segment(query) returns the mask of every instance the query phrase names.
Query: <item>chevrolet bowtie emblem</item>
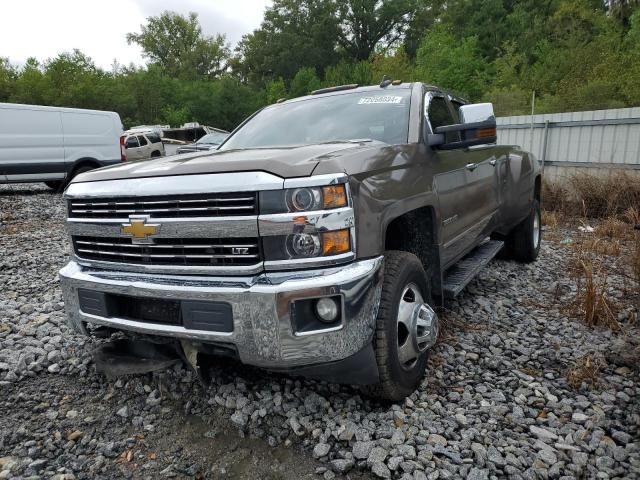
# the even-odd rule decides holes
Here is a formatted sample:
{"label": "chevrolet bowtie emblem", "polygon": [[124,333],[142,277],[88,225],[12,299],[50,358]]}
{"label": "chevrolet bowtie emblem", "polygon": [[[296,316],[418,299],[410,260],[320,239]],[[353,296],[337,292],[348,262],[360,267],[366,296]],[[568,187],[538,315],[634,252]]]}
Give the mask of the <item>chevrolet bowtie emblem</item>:
{"label": "chevrolet bowtie emblem", "polygon": [[129,216],[129,223],[122,224],[121,229],[121,233],[125,235],[130,235],[132,238],[132,243],[137,244],[149,244],[153,243],[153,239],[149,236],[156,235],[160,229],[160,224],[151,224],[145,223],[149,220],[149,216]]}

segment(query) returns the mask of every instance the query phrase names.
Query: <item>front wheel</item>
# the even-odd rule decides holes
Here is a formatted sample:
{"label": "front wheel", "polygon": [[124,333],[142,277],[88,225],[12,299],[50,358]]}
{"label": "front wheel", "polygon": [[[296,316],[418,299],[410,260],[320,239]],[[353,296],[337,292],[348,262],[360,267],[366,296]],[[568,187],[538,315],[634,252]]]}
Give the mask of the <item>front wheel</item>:
{"label": "front wheel", "polygon": [[365,392],[372,397],[385,400],[400,401],[413,392],[423,378],[429,350],[436,343],[439,327],[437,314],[430,305],[431,299],[430,282],[418,258],[411,253],[399,251],[388,251],[385,255],[384,278],[374,340],[375,353],[380,379],[378,384],[365,387]]}

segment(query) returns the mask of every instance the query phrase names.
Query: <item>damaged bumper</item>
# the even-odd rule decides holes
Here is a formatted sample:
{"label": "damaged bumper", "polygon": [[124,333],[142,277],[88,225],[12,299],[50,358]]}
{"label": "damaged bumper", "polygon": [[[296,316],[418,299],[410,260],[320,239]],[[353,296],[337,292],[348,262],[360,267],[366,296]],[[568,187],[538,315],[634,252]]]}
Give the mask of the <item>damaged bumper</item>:
{"label": "damaged bumper", "polygon": [[[222,277],[145,274],[99,270],[82,266],[72,261],[59,272],[70,326],[77,331],[88,335],[87,324],[157,336],[162,336],[191,341],[196,345],[223,347],[233,351],[241,362],[269,369],[311,371],[321,364],[351,365],[354,359],[369,362],[373,359],[371,346],[381,289],[383,256],[353,263],[343,267],[287,272],[270,272],[248,277]],[[322,323],[313,314],[313,303],[322,297],[332,297],[340,306],[338,319],[330,323]],[[144,307],[151,311],[152,321],[145,313]]]}

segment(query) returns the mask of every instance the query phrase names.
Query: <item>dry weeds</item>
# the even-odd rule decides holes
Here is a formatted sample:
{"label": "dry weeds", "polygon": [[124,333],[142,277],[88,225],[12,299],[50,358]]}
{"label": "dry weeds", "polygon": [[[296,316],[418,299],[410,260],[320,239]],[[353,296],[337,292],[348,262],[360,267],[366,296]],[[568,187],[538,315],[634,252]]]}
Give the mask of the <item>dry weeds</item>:
{"label": "dry weeds", "polygon": [[620,217],[630,223],[637,225],[640,221],[640,212],[636,206],[640,204],[640,175],[634,175],[623,171],[619,171],[605,176],[597,176],[581,172],[568,176],[567,185],[557,182],[544,180],[542,188],[543,208],[549,211],[560,212],[568,216],[580,216],[588,218]]}
{"label": "dry weeds", "polygon": [[578,390],[584,382],[593,387],[595,387],[598,383],[601,371],[606,365],[605,360],[599,356],[590,354],[586,354],[578,359],[572,367],[568,371],[566,376],[568,384]]}

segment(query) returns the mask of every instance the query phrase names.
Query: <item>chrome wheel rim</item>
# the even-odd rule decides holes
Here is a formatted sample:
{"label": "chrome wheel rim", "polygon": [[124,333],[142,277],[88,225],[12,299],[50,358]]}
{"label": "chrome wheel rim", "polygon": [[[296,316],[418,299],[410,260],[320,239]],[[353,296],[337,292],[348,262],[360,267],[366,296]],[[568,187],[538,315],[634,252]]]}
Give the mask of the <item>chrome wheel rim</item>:
{"label": "chrome wheel rim", "polygon": [[434,311],[425,301],[417,285],[410,282],[403,290],[398,306],[397,325],[397,352],[399,363],[403,369],[410,370],[415,366],[420,356],[429,348],[435,344],[438,332],[438,318]]}
{"label": "chrome wheel rim", "polygon": [[540,231],[540,215],[539,211],[536,210],[533,221],[533,243],[534,249],[537,249],[539,245],[540,241],[541,232]]}

